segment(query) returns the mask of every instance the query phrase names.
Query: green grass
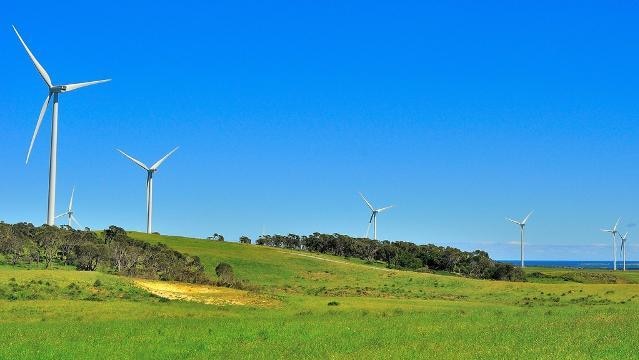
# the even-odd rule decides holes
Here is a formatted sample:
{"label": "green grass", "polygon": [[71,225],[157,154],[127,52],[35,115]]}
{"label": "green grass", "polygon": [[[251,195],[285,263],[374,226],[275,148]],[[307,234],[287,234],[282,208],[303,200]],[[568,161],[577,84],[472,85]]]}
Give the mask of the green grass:
{"label": "green grass", "polygon": [[[262,292],[281,301],[277,307],[216,306],[178,301],[164,302],[135,288],[128,279],[99,273],[67,270],[31,270],[0,266],[0,358],[332,358],[472,358],[495,359],[540,358],[552,359],[634,358],[639,339],[633,335],[639,330],[639,273],[619,273],[557,269],[527,269],[527,274],[542,273],[527,283],[497,282],[431,274],[397,271],[336,257],[254,246],[175,237],[130,233],[133,237],[152,242],[162,242],[180,251],[199,256],[213,277],[214,266],[223,261],[231,264],[239,277],[248,281]],[[18,299],[8,299],[9,292],[19,293]],[[97,290],[94,285],[98,278],[101,283]]]}

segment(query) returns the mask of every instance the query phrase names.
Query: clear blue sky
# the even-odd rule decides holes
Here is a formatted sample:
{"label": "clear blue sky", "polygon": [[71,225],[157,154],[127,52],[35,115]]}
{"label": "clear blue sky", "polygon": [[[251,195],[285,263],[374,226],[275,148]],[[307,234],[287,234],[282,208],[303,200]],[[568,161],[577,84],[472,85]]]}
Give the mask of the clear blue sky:
{"label": "clear blue sky", "polygon": [[6,3],[0,16],[0,64],[3,85],[0,89],[0,164],[0,220],[45,222],[50,122],[48,111],[28,167],[23,162],[46,89],[9,25],[14,24],[57,84],[111,77],[113,82],[61,95],[59,136],[58,211],[63,211],[75,184],[77,218],[94,229],[114,224],[141,231],[145,225],[145,173],[114,151],[117,146],[146,162],[152,163],[177,144],[182,148],[162,165],[155,178],[154,229],[162,233],[205,236],[217,231],[232,241],[244,233],[254,238],[264,229],[269,233],[337,232],[363,236],[370,215],[356,192],[363,191],[376,206],[397,205],[379,217],[380,238],[485,249],[495,258],[518,259],[518,229],[503,217],[521,217],[534,208],[529,227],[528,259],[610,259],[610,239],[598,230],[623,217],[622,230],[631,230],[630,260],[639,252],[638,204],[639,158],[639,8],[629,2],[563,3],[534,1],[530,4],[459,2],[454,3],[307,1],[276,2],[148,3],[66,1],[55,3],[15,2]]}

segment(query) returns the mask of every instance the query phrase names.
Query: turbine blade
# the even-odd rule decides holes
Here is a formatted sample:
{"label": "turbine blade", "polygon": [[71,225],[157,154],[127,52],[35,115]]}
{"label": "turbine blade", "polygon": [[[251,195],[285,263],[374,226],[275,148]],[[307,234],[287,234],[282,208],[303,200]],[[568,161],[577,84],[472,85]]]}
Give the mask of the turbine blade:
{"label": "turbine blade", "polygon": [[135,163],[144,169],[148,171],[149,169],[147,166],[140,161],[132,157],[125,153],[121,150],[119,149],[115,149],[118,151],[123,155],[128,158]]}
{"label": "turbine blade", "polygon": [[618,225],[621,219],[622,218],[618,218],[618,219],[613,228],[613,231],[616,231]]}
{"label": "turbine blade", "polygon": [[521,223],[522,224],[524,224],[525,225],[528,219],[532,214],[534,211],[534,210],[530,212],[524,219]]}
{"label": "turbine blade", "polygon": [[69,213],[72,209],[73,204],[74,192],[75,187],[73,187],[71,196],[69,205],[68,209]]}
{"label": "turbine blade", "polygon": [[107,82],[111,81],[111,79],[103,79],[105,80],[100,80],[87,82],[77,83],[68,84],[63,86],[64,92],[67,92],[75,90],[84,87]]}
{"label": "turbine blade", "polygon": [[522,225],[523,224],[518,221],[514,220],[510,218],[504,218],[507,220],[518,225]]}
{"label": "turbine blade", "polygon": [[372,211],[374,211],[374,209],[370,202],[366,199],[362,193],[361,192],[359,193],[362,198],[370,209]]}
{"label": "turbine blade", "polygon": [[55,219],[62,217],[62,216],[66,216],[68,213],[66,212],[61,214],[60,214],[56,216],[55,215]]}
{"label": "turbine blade", "polygon": [[180,148],[178,146],[171,151],[162,158],[152,165],[150,169],[153,170],[157,170],[158,167],[171,155]]}
{"label": "turbine blade", "polygon": [[72,221],[74,222],[81,228],[82,226],[75,217],[75,216],[72,215],[70,216]]}
{"label": "turbine blade", "polygon": [[373,220],[374,216],[374,213],[373,213],[370,218],[369,220],[369,224],[371,224]]}
{"label": "turbine blade", "polygon": [[388,206],[377,210],[378,212],[378,213],[394,207],[394,205],[390,205],[392,206]]}
{"label": "turbine blade", "polygon": [[604,229],[600,229],[601,231],[606,232],[612,233],[613,231],[614,230]]}
{"label": "turbine blade", "polygon": [[48,106],[50,100],[51,94],[48,94],[42,106],[36,125],[31,141],[28,152],[25,164],[27,164],[29,160],[32,149],[36,138],[43,119],[45,113]]}
{"label": "turbine blade", "polygon": [[26,51],[28,55],[32,61],[37,70],[49,88],[53,86],[50,78],[48,74],[44,68],[37,60],[28,47],[20,35],[15,26],[12,25],[13,28],[15,32]]}
{"label": "turbine blade", "polygon": [[370,221],[368,224],[366,233],[365,238],[368,238],[369,236],[369,234],[371,223]]}

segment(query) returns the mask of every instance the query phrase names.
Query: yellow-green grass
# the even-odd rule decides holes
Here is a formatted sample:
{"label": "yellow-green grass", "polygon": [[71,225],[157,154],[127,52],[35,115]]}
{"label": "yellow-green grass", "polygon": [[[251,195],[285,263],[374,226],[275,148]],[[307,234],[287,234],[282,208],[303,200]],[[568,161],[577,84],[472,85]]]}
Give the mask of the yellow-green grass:
{"label": "yellow-green grass", "polygon": [[[632,301],[639,287],[629,284],[594,284],[587,286],[574,282],[556,280],[552,283],[526,283],[469,279],[461,277],[385,269],[326,255],[249,245],[166,236],[131,233],[134,238],[151,242],[161,242],[180,251],[199,256],[209,271],[213,272],[214,267],[220,262],[230,263],[239,277],[276,294],[373,297],[458,300],[513,305],[528,303],[546,303],[550,305],[570,304],[574,302],[613,302]],[[548,272],[557,271],[548,268]]]}
{"label": "yellow-green grass", "polygon": [[[336,257],[254,246],[175,237],[130,233],[133,237],[151,242],[162,242],[180,251],[199,256],[213,277],[214,266],[223,261],[231,264],[239,277],[248,281],[264,294],[280,299],[275,307],[218,306],[178,301],[163,302],[156,298],[138,293],[129,279],[98,273],[67,270],[27,270],[0,266],[0,288],[6,288],[13,277],[19,284],[48,279],[56,282],[64,293],[35,300],[0,300],[0,358],[354,358],[472,358],[495,359],[538,358],[554,359],[583,358],[634,358],[639,341],[635,335],[639,329],[639,285],[635,285],[636,274],[616,274],[627,284],[586,284],[552,278],[545,282],[519,283],[477,280],[448,276],[390,270]],[[89,294],[98,279],[115,294],[92,302],[80,297],[65,297],[64,291],[72,281]],[[572,270],[554,269],[528,269],[559,276]]]}

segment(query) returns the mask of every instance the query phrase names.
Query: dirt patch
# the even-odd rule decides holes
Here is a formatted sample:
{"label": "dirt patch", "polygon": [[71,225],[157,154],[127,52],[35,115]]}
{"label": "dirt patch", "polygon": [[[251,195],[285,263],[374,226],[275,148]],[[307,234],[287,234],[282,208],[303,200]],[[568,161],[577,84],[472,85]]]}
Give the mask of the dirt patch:
{"label": "dirt patch", "polygon": [[300,277],[308,280],[315,281],[326,281],[331,278],[332,274],[331,273],[327,271],[321,272],[317,272],[306,271],[306,272],[301,274]]}
{"label": "dirt patch", "polygon": [[135,279],[134,283],[138,286],[155,295],[166,299],[175,300],[193,301],[213,305],[241,305],[264,306],[272,306],[277,305],[277,301],[273,299],[246,291],[222,287],[184,283],[139,279]]}

